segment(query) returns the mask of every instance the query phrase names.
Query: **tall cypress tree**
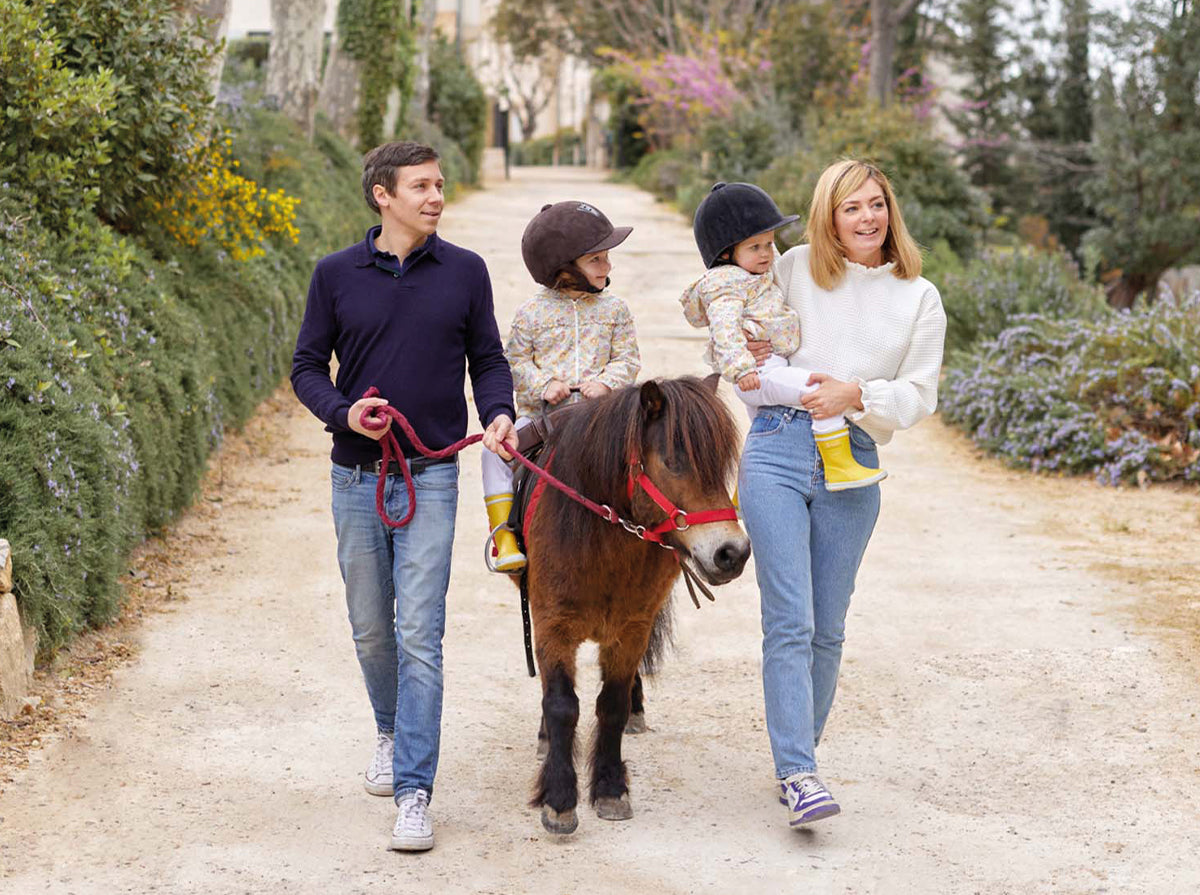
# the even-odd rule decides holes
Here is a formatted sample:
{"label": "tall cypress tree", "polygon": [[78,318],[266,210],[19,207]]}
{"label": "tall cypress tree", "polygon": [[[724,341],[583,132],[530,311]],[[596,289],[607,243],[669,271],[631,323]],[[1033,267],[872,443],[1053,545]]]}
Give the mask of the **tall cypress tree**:
{"label": "tall cypress tree", "polygon": [[967,80],[960,92],[964,101],[960,109],[947,114],[963,138],[961,151],[964,167],[973,183],[989,192],[996,212],[1008,213],[1013,209],[1008,195],[1012,180],[1010,161],[1013,149],[1011,99],[1011,85],[1002,53],[1011,36],[1005,24],[1012,8],[1007,0],[958,0],[954,8],[954,20],[961,39],[952,51],[959,71]]}

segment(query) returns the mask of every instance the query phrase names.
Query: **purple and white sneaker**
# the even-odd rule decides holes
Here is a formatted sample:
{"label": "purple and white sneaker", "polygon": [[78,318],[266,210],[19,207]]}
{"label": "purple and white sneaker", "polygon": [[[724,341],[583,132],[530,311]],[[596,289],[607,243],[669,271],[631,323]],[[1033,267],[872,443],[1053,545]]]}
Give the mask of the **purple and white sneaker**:
{"label": "purple and white sneaker", "polygon": [[780,801],[788,807],[790,816],[789,823],[793,828],[836,815],[840,812],[840,806],[816,774],[802,772],[790,776],[780,781],[781,792]]}

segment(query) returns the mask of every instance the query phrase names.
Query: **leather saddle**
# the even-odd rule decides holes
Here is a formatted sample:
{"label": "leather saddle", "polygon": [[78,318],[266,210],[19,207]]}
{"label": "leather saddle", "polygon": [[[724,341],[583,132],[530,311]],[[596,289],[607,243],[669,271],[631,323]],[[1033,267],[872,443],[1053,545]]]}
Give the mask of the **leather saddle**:
{"label": "leather saddle", "polygon": [[[532,423],[518,431],[518,451],[531,462],[544,466],[539,460],[544,451],[548,438],[563,417],[579,406],[578,402],[553,405],[543,402],[541,413],[532,418]],[[513,502],[508,521],[508,525],[515,535],[520,549],[525,553],[524,524],[530,498],[539,477],[526,467],[513,461]]]}

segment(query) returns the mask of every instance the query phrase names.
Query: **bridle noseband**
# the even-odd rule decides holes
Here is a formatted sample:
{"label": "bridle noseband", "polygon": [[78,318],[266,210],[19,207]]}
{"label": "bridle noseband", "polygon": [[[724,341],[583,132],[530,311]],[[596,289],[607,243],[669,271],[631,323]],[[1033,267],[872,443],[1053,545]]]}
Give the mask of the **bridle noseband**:
{"label": "bridle noseband", "polygon": [[631,455],[627,483],[627,497],[631,500],[639,486],[667,515],[666,519],[651,528],[617,517],[617,521],[627,530],[641,539],[669,547],[664,541],[664,536],[675,531],[684,531],[694,525],[720,521],[737,521],[737,512],[735,508],[716,509],[688,512],[674,505],[650,479],[636,453]]}

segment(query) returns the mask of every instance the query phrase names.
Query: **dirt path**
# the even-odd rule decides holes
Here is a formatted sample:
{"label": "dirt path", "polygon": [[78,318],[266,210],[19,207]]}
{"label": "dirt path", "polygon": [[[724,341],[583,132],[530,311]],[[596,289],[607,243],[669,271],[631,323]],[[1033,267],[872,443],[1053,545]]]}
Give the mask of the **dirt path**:
{"label": "dirt path", "polygon": [[[261,418],[279,440],[251,435],[223,461],[224,481],[182,521],[168,543],[179,555],[165,612],[148,613],[135,642],[138,654],[65,732],[34,751],[0,796],[0,891],[7,893],[344,893],[813,892],[824,893],[1191,892],[1200,888],[1200,691],[1192,656],[1200,627],[1200,500],[1186,493],[1103,490],[1088,482],[1035,479],[979,459],[961,438],[931,421],[885,448],[884,507],[853,601],[840,694],[818,758],[845,814],[808,832],[789,831],[775,796],[761,706],[757,597],[752,568],[700,612],[677,598],[678,648],[648,694],[651,733],[627,741],[636,817],[624,825],[602,822],[586,809],[573,839],[546,836],[527,802],[534,766],[539,687],[525,676],[515,590],[482,569],[484,527],[475,450],[465,460],[446,644],[446,698],[434,852],[407,856],[386,851],[393,804],[364,794],[360,781],[374,729],[348,634],[328,506],[327,435],[286,395],[266,405]],[[486,256],[493,274],[502,329],[530,288],[516,248],[523,222],[547,200],[584,197],[636,231],[615,256],[614,283],[635,310],[647,376],[697,372],[703,341],[682,320],[675,297],[698,267],[689,227],[643,193],[580,173],[540,170],[451,206],[442,232]],[[585,659],[582,702],[595,691],[595,668]]]}

